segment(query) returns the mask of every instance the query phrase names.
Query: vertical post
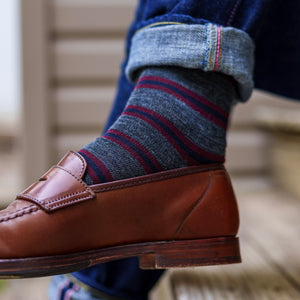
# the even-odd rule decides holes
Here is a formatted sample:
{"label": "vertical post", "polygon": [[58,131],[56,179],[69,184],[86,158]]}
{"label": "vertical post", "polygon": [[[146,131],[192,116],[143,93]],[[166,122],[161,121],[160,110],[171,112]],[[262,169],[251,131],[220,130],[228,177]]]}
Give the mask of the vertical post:
{"label": "vertical post", "polygon": [[48,169],[50,161],[50,156],[51,152],[50,145],[51,136],[50,125],[49,86],[49,55],[48,42],[49,44],[48,19],[47,0],[29,0],[21,1],[21,24],[22,46],[22,62],[23,100],[22,115],[23,119],[22,130],[22,149],[24,177],[23,183],[27,185],[38,178],[44,172]]}

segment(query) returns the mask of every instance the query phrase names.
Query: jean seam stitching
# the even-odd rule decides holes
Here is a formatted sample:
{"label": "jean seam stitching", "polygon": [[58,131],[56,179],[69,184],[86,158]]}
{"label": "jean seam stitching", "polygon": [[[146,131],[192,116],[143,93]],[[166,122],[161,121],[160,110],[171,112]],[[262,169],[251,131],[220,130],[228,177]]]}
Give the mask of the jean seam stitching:
{"label": "jean seam stitching", "polygon": [[222,35],[222,26],[218,26],[217,29],[218,32],[217,37],[217,45],[215,58],[215,62],[214,71],[218,71],[220,67],[221,53],[221,49],[220,51],[221,47]]}
{"label": "jean seam stitching", "polygon": [[135,34],[145,29],[151,28],[163,25],[187,25],[184,23],[178,22],[166,21],[164,22],[156,22],[145,26],[139,29],[135,32]]}
{"label": "jean seam stitching", "polygon": [[219,52],[220,50],[219,55],[219,60],[217,68],[217,71],[221,70],[220,69],[222,57],[222,50],[223,34],[223,26],[221,26],[220,31],[221,29],[220,40],[220,46],[219,50],[220,48]]}
{"label": "jean seam stitching", "polygon": [[236,11],[241,1],[242,0],[237,0],[232,10],[228,20],[226,24],[226,26],[229,26],[230,25],[232,21],[234,16],[235,16]]}
{"label": "jean seam stitching", "polygon": [[209,31],[210,24],[205,24],[206,30],[206,50],[204,58],[201,64],[202,64],[204,70],[206,69],[207,65],[208,58],[209,54],[209,49],[210,49],[209,45],[210,41],[210,29]]}

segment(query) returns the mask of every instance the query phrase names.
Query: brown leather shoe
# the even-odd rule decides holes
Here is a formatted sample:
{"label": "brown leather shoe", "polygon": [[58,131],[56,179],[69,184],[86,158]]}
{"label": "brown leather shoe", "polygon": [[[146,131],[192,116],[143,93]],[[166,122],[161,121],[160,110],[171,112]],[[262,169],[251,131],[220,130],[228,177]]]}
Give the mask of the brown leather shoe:
{"label": "brown leather shoe", "polygon": [[0,212],[0,278],[45,276],[76,271],[96,264],[133,256],[139,256],[141,268],[158,268],[185,267],[240,262],[239,244],[236,236],[239,224],[237,204],[228,175],[222,165],[206,165],[177,169],[139,177],[89,186],[81,180],[86,168],[86,162],[78,153],[70,152],[61,161],[21,194],[17,198],[8,208]]}

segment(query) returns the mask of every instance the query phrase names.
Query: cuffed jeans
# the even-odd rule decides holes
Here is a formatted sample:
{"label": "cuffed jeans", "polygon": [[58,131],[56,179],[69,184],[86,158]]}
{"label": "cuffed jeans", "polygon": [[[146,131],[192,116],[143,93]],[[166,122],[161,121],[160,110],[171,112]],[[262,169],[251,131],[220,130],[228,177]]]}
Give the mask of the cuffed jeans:
{"label": "cuffed jeans", "polygon": [[[226,0],[222,1],[200,0],[140,0],[134,21],[129,31],[127,38],[125,59],[122,65],[115,102],[105,129],[109,128],[121,113],[134,87],[134,82],[143,68],[150,66],[180,66],[184,68],[191,68],[224,73],[234,78],[238,88],[238,101],[245,101],[250,97],[253,87],[262,89],[296,99],[300,99],[300,87],[298,83],[300,64],[299,52],[300,44],[300,1],[294,0],[289,1],[257,0]],[[146,271],[139,269],[137,257],[94,266],[71,275],[91,288],[121,299],[140,300],[146,299],[149,291],[160,277],[163,272],[158,270]],[[62,277],[57,277],[53,282],[50,293],[50,299],[65,299],[65,295],[57,293],[59,282],[63,281]],[[67,299],[102,299],[93,295],[87,288],[83,288],[75,296]]]}

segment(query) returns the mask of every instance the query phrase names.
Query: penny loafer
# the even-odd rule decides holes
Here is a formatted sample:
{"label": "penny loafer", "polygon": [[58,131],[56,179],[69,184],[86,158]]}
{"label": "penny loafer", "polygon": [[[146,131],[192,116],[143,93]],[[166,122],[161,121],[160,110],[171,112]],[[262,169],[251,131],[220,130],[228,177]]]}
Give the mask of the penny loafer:
{"label": "penny loafer", "polygon": [[36,182],[19,195],[6,209],[0,212],[0,278],[19,278],[45,276],[73,272],[96,264],[134,256],[140,257],[140,267],[146,269],[197,266],[240,262],[239,242],[236,236],[239,225],[238,208],[230,179],[223,165],[215,164],[188,167],[112,182],[88,186],[82,180],[86,167],[86,162],[80,154],[70,151],[57,165],[53,167]]}

